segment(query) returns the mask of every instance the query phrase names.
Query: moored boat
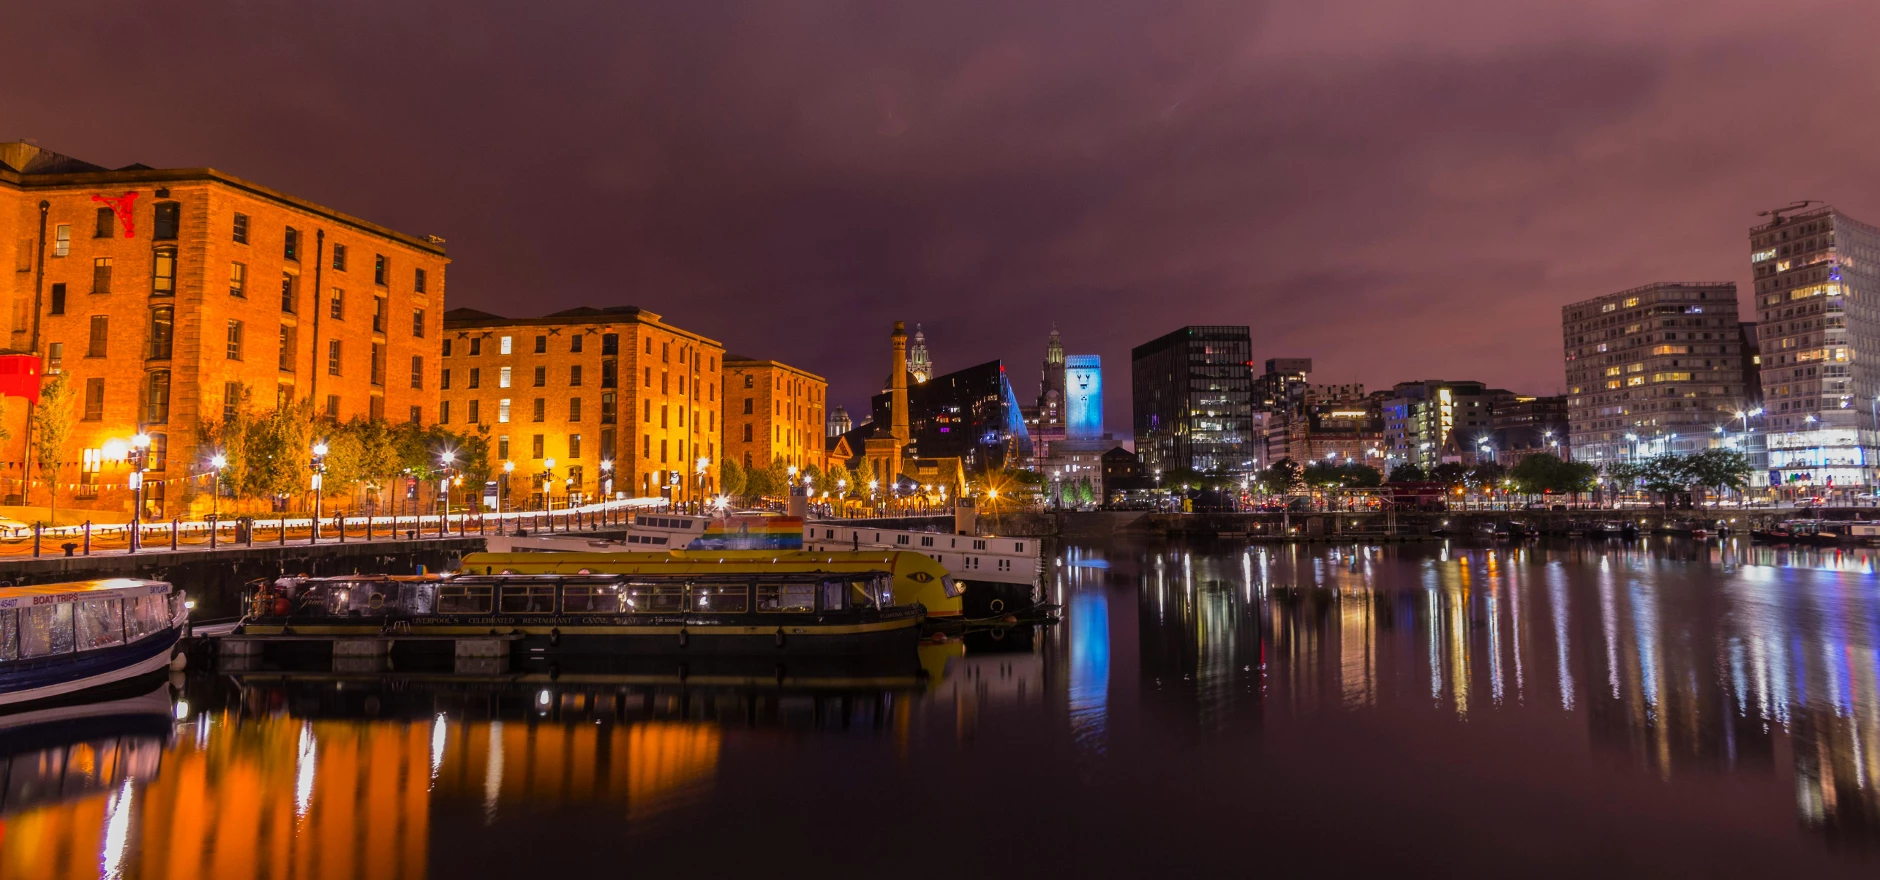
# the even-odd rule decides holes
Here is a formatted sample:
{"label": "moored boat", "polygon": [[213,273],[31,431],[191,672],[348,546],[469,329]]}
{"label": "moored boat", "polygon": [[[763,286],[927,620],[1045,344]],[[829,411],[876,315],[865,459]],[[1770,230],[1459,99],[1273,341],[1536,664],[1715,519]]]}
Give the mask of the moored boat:
{"label": "moored boat", "polygon": [[188,621],[184,594],[167,582],[122,578],[0,588],[0,710],[66,699],[83,699],[88,692],[99,691],[168,668]]}
{"label": "moored boat", "polygon": [[[908,649],[916,643],[923,614],[920,606],[895,604],[891,573],[884,570],[802,572],[720,564],[687,566],[663,571],[471,574],[430,581],[361,577],[312,578],[260,586],[251,608],[234,635],[247,642],[323,640],[381,644],[491,640],[516,642],[532,653],[564,654],[735,653],[853,654]],[[549,559],[576,554],[525,554]]]}

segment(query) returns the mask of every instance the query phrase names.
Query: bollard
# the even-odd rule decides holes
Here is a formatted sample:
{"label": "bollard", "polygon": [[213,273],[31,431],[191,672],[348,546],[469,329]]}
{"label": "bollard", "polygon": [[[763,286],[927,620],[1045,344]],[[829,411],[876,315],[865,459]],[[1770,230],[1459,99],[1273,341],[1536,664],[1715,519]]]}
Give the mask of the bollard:
{"label": "bollard", "polygon": [[336,530],[338,537],[338,543],[345,543],[345,522],[343,513],[336,516]]}
{"label": "bollard", "polygon": [[180,517],[173,517],[170,530],[170,549],[174,551],[178,550],[178,535],[180,524]]}
{"label": "bollard", "polygon": [[88,556],[91,555],[91,523],[88,519],[84,524],[84,534],[83,547],[84,555]]}
{"label": "bollard", "polygon": [[33,545],[33,549],[32,554],[33,558],[40,558],[41,554],[41,540],[43,528],[43,523],[36,523],[34,528]]}
{"label": "bollard", "polygon": [[287,542],[287,529],[285,523],[284,513],[277,521],[279,528],[279,544],[284,547]]}
{"label": "bollard", "polygon": [[368,515],[367,519],[366,538],[370,542],[374,536],[374,526],[375,516]]}

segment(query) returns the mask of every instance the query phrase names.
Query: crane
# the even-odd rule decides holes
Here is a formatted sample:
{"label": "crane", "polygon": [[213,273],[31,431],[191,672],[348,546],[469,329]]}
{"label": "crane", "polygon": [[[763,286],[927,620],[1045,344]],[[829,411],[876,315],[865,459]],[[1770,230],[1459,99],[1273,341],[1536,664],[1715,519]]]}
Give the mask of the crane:
{"label": "crane", "polygon": [[1784,219],[1783,215],[1801,210],[1813,204],[1826,204],[1818,200],[1801,200],[1784,207],[1758,212],[1756,216],[1772,218],[1771,225],[1780,225]]}

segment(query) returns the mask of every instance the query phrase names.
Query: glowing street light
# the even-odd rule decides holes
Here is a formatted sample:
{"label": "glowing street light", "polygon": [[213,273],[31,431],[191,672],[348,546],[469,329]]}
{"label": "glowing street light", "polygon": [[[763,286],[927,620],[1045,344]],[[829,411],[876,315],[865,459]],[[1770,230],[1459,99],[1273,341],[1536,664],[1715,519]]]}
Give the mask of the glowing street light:
{"label": "glowing street light", "polygon": [[[210,462],[212,473],[212,524],[219,521],[219,497],[221,488],[220,483],[221,474],[228,464],[228,460],[225,454],[218,452],[211,457]],[[211,528],[212,542],[214,537],[214,524]]]}

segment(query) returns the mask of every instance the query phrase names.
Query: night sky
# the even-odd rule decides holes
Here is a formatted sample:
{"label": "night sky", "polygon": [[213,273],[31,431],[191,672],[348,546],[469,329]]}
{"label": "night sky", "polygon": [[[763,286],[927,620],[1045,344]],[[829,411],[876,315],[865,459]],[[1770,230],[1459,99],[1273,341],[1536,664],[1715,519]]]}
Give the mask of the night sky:
{"label": "night sky", "polygon": [[1748,288],[1746,230],[1759,210],[1816,197],[1880,224],[1874,167],[1880,144],[1880,3],[1745,0],[1528,2],[1041,2],[728,2],[513,4],[396,2],[195,4],[127,15],[137,4],[64,4],[16,21],[0,108],[0,140],[23,139],[103,165],[212,166],[398,229],[449,239],[448,303],[519,316],[579,305],[638,304],[749,355],[782,359],[830,378],[834,400],[858,412],[886,376],[886,328],[896,318],[924,324],[941,372],[1002,356],[1022,399],[1034,396],[1044,337],[1055,320],[1071,351],[1102,354],[1109,376],[1109,428],[1127,435],[1129,347],[1186,323],[1252,324],[1255,357],[1311,356],[1326,383],[1470,377],[1529,393],[1561,392],[1559,306],[1654,280],[1734,280]]}

